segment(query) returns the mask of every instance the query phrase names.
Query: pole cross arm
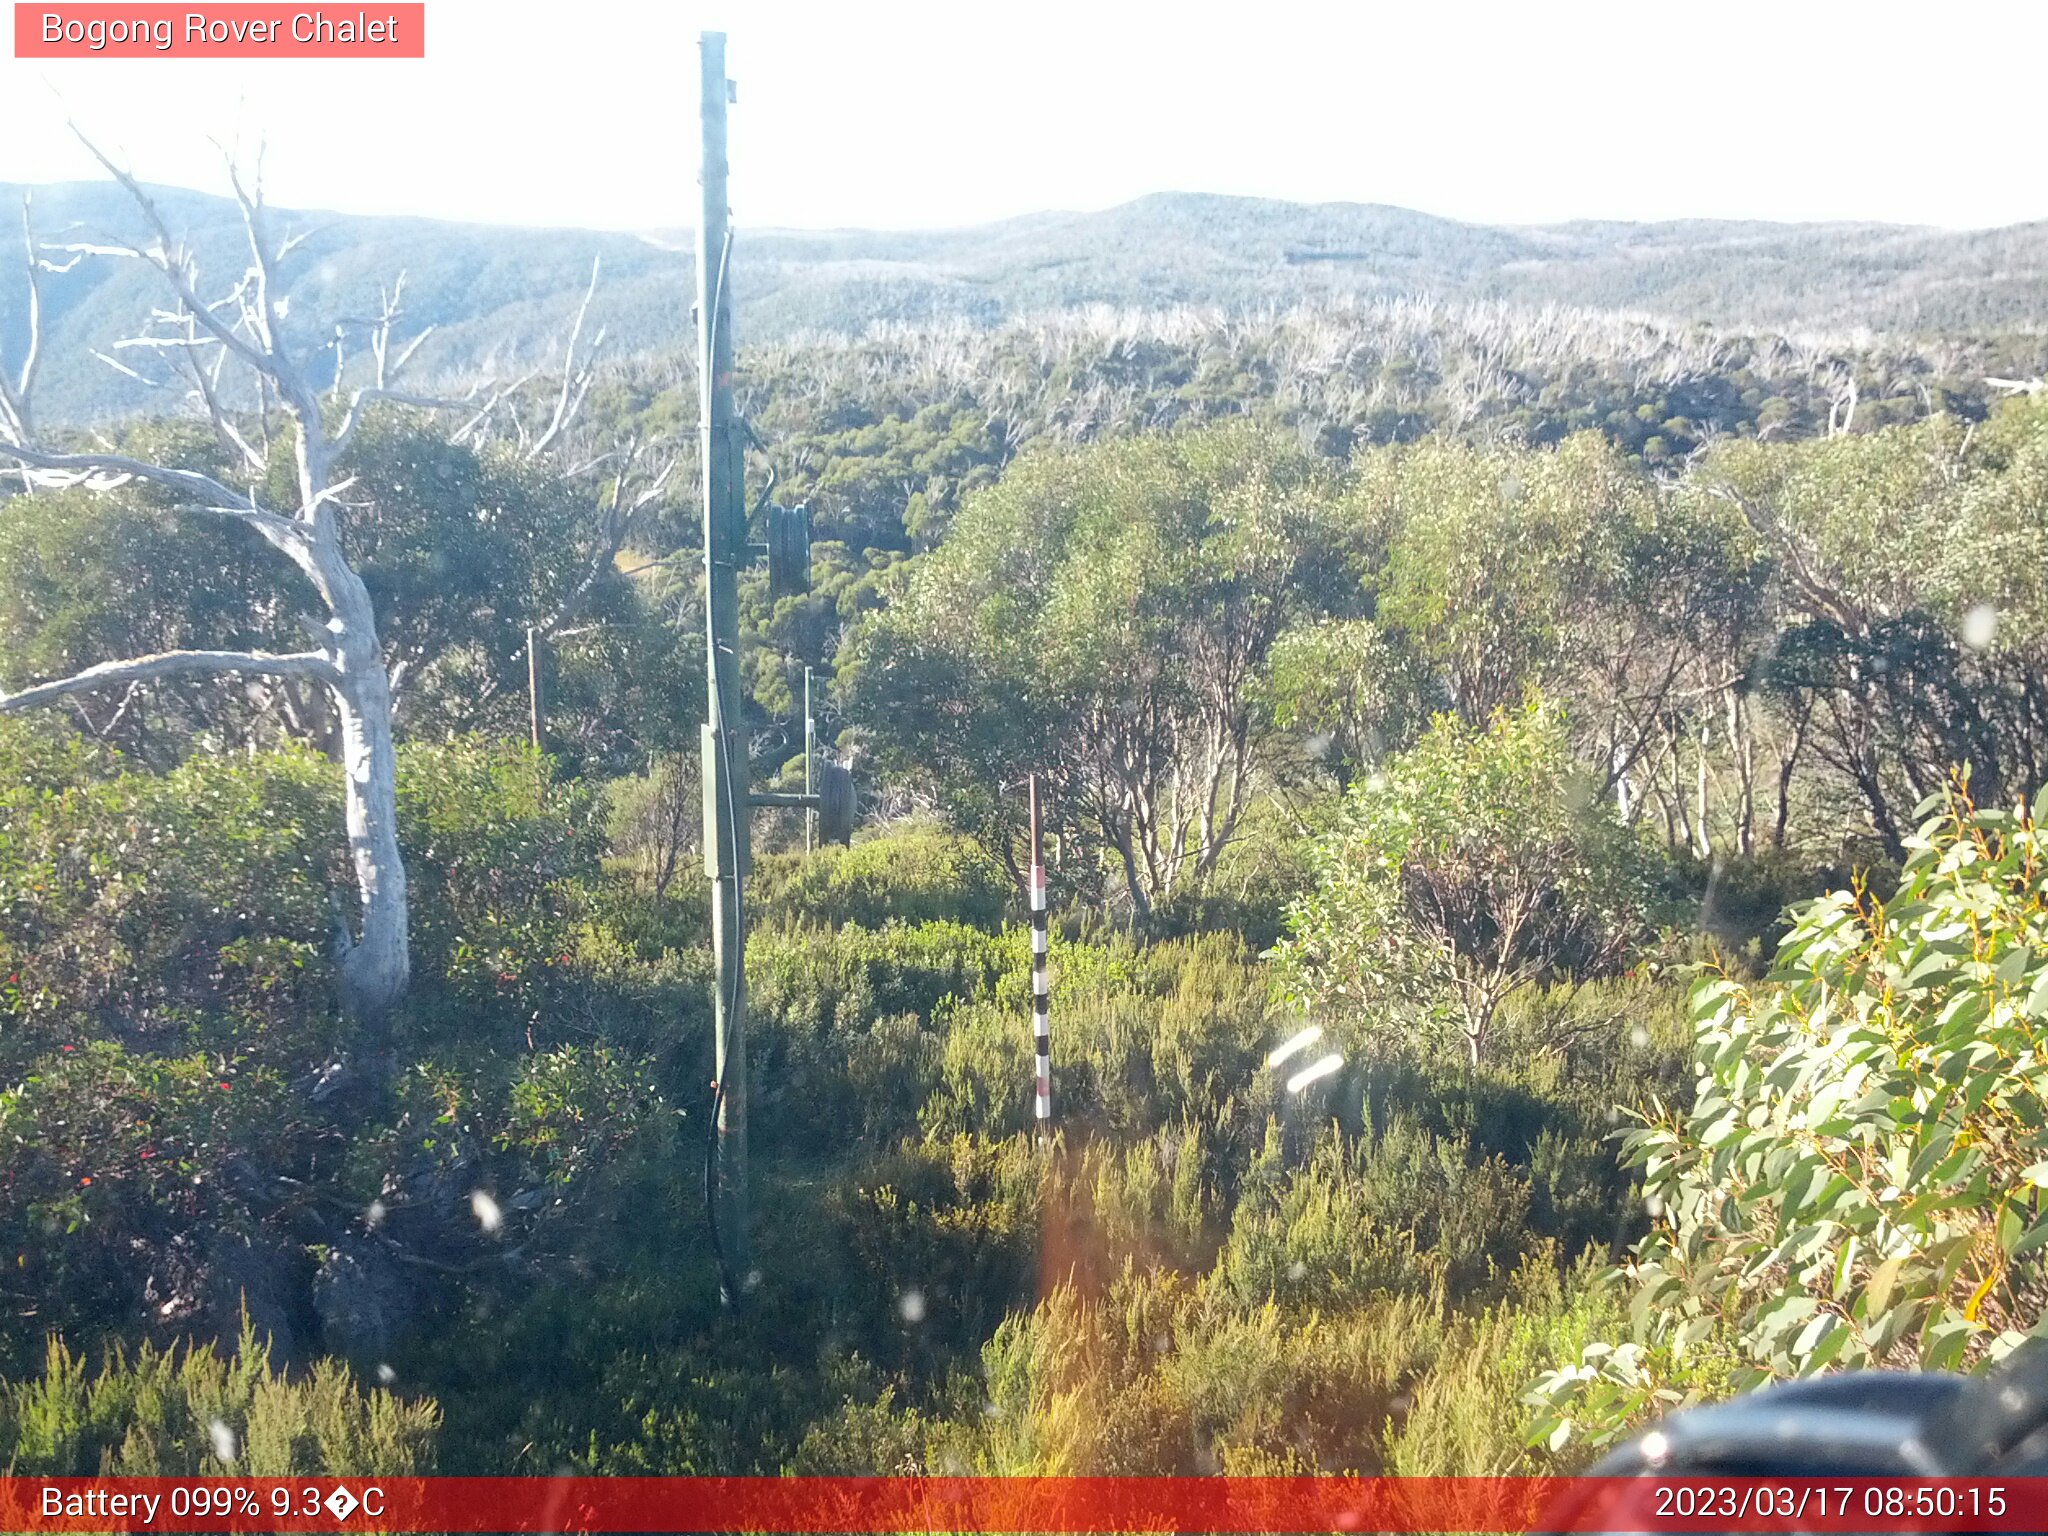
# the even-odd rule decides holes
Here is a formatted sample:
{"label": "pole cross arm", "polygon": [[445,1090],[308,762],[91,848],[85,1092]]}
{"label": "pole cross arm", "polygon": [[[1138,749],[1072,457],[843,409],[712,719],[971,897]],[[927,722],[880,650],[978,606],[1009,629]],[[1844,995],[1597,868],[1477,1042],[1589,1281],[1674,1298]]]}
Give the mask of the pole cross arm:
{"label": "pole cross arm", "polygon": [[756,808],[788,808],[810,810],[822,810],[824,797],[817,793],[758,791],[749,794],[749,805]]}

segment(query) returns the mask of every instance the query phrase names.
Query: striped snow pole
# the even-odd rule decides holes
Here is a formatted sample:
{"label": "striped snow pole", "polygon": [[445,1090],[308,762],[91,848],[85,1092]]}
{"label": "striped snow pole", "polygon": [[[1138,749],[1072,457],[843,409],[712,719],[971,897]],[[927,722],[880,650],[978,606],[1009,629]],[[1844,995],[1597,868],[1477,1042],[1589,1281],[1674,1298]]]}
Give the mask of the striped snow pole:
{"label": "striped snow pole", "polygon": [[1048,961],[1049,939],[1047,891],[1041,841],[1037,778],[1035,774],[1029,779],[1031,844],[1029,898],[1032,941],[1032,978],[1035,1066],[1034,1121],[1040,1141],[1050,1144],[1052,1125]]}

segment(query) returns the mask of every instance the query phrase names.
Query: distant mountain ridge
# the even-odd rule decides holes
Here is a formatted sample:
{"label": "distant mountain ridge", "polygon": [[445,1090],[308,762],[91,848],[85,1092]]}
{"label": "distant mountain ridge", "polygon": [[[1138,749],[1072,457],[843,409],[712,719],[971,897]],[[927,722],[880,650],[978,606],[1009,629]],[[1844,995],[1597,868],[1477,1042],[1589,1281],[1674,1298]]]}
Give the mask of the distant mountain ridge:
{"label": "distant mountain ridge", "polygon": [[[1329,299],[1432,296],[1643,311],[1719,327],[1960,333],[2048,329],[2048,221],[1973,232],[1866,223],[1796,224],[1701,220],[1515,226],[1471,224],[1384,205],[1298,203],[1168,192],[1095,213],[1041,213],[965,229],[909,232],[739,229],[732,277],[742,344],[814,330],[858,333],[879,322],[965,321],[976,325],[1084,305],[1249,307]],[[278,228],[309,232],[288,267],[293,319],[316,335],[373,304],[380,285],[405,271],[408,324],[437,328],[420,362],[439,374],[505,370],[538,357],[579,298],[595,259],[604,270],[592,316],[622,353],[687,352],[694,271],[689,232],[607,233],[274,210]],[[46,420],[67,420],[148,408],[149,392],[90,355],[108,349],[159,296],[139,264],[96,258],[45,283],[46,369],[40,397]],[[137,236],[138,218],[118,187],[99,182],[0,188],[9,208],[32,190],[39,236],[46,241]],[[155,191],[168,220],[198,251],[203,276],[223,291],[248,262],[239,213],[231,200],[174,188]],[[0,268],[0,355],[18,356],[24,321],[22,273]]]}

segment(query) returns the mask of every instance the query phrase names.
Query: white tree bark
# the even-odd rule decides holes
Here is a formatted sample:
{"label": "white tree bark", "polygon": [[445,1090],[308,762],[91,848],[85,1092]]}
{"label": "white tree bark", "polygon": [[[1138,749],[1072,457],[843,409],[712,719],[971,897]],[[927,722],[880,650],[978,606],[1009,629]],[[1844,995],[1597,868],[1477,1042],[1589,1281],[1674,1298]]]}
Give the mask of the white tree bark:
{"label": "white tree bark", "polygon": [[331,610],[332,654],[340,676],[331,689],[340,723],[347,829],[359,900],[357,933],[339,935],[338,956],[344,1004],[353,1015],[370,1022],[380,1020],[403,995],[410,977],[407,880],[397,836],[396,771],[390,686],[367,589],[333,542],[331,536],[316,553],[326,579],[318,584]]}
{"label": "white tree bark", "polygon": [[391,388],[389,374],[412,353],[409,347],[389,361],[398,294],[390,294],[370,336],[375,378],[343,402],[342,424],[330,437],[305,359],[294,353],[287,337],[275,266],[288,245],[273,244],[266,231],[263,204],[232,175],[248,231],[253,265],[226,300],[210,305],[197,294],[195,266],[142,186],[88,142],[87,146],[131,195],[154,233],[150,246],[69,247],[74,253],[139,259],[159,270],[176,297],[177,309],[160,317],[174,332],[137,340],[162,342],[188,360],[215,428],[253,473],[265,469],[264,456],[234,427],[216,392],[220,363],[229,359],[254,371],[267,396],[274,396],[293,430],[298,502],[296,510],[273,510],[210,476],[108,452],[53,452],[31,441],[23,390],[15,389],[0,422],[0,458],[11,459],[35,485],[112,489],[138,479],[180,492],[186,513],[229,517],[250,527],[305,574],[328,611],[316,650],[294,655],[186,650],[110,663],[0,697],[0,713],[19,711],[76,693],[178,674],[250,674],[314,679],[328,688],[339,718],[348,839],[356,886],[356,920],[339,928],[337,958],[344,1008],[357,1021],[378,1024],[404,995],[410,976],[407,880],[398,840],[391,689],[368,590],[341,548],[335,512],[350,483],[334,471],[369,403],[379,400],[429,407],[457,404],[405,395]]}

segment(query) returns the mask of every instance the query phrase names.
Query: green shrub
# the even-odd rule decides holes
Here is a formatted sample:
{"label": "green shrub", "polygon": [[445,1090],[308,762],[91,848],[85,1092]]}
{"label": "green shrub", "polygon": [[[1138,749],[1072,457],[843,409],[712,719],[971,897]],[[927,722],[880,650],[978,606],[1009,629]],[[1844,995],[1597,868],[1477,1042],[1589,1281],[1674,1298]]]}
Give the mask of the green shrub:
{"label": "green shrub", "polygon": [[702,860],[694,856],[700,844],[703,801],[699,767],[694,756],[686,753],[657,755],[645,774],[614,781],[603,796],[612,852],[630,867],[636,879],[657,902],[667,896],[678,881],[701,884]]}
{"label": "green shrub", "polygon": [[754,888],[756,902],[767,916],[797,924],[854,925],[876,929],[895,922],[912,925],[951,921],[991,930],[1001,927],[1007,913],[1019,907],[1012,881],[998,864],[972,842],[929,825],[915,824],[861,839],[845,848],[827,845],[807,855],[778,855],[759,860]]}
{"label": "green shrub", "polygon": [[1093,1294],[1061,1284],[1033,1312],[1007,1318],[981,1354],[988,1404],[980,1415],[930,1439],[977,1472],[1003,1474],[1190,1474],[1218,1471],[1377,1471],[1381,1463],[1381,1435],[1397,1396],[1441,1348],[1442,1328],[1431,1303],[1403,1297],[1336,1316],[1288,1314],[1273,1306],[1244,1309],[1222,1299],[1218,1290],[1167,1272],[1131,1264]]}
{"label": "green shrub", "polygon": [[[162,1333],[218,1329],[232,1300],[191,1283],[194,1271],[221,1261],[230,1246],[255,1240],[260,1250],[265,1203],[241,1170],[294,1165],[300,1117],[275,1072],[244,1062],[221,1063],[205,1056],[149,1057],[103,1040],[59,1048],[0,1096],[0,1155],[8,1171],[0,1201],[0,1290],[41,1329],[63,1328],[88,1338],[111,1325],[130,1324],[147,1308],[150,1327]],[[19,1334],[12,1342],[17,1361],[33,1346]]]}
{"label": "green shrub", "polygon": [[239,1295],[286,1349],[311,1315],[306,1286],[371,1237],[363,1213],[376,1203],[393,1217],[371,1246],[393,1245],[428,1273],[459,1273],[480,1233],[471,1193],[500,1193],[507,1236],[527,1235],[573,1211],[646,1130],[663,1146],[675,1119],[663,1095],[666,1055],[641,1049],[646,1036],[674,1048],[677,987],[652,978],[614,1003],[591,984],[616,978],[584,913],[598,846],[585,798],[531,752],[466,742],[401,753],[401,829],[414,891],[415,994],[381,1037],[359,1039],[340,1016],[332,987],[330,891],[348,882],[339,780],[333,765],[301,749],[236,758],[196,756],[164,773],[135,772],[123,759],[4,721],[0,754],[19,774],[0,790],[0,1126],[12,1176],[0,1190],[0,1245],[16,1260],[4,1271],[24,1301],[0,1327],[0,1363],[24,1361],[52,1325],[85,1339],[230,1337]]}
{"label": "green shrub", "polygon": [[1514,1273],[1505,1299],[1497,1305],[1453,1320],[1442,1353],[1414,1383],[1406,1409],[1387,1437],[1386,1471],[1398,1476],[1500,1476],[1537,1474],[1557,1469],[1526,1444],[1530,1411],[1523,1399],[1527,1383],[1539,1372],[1576,1358],[1580,1348],[1620,1322],[1621,1307],[1611,1288],[1601,1282],[1601,1265],[1589,1254],[1569,1270],[1560,1270],[1552,1250],[1531,1253]]}
{"label": "green shrub", "polygon": [[1199,1124],[1164,1128],[1135,1143],[1091,1142],[1082,1145],[1061,1201],[1070,1225],[1083,1210],[1097,1248],[1109,1262],[1163,1263],[1183,1271],[1198,1272],[1209,1265],[1217,1239],[1215,1171]]}
{"label": "green shrub", "polygon": [[1270,1129],[1266,1149],[1246,1177],[1218,1269],[1233,1294],[1248,1305],[1272,1299],[1292,1308],[1338,1308],[1388,1294],[1470,1294],[1513,1266],[1526,1239],[1527,1179],[1498,1157],[1478,1158],[1463,1139],[1440,1138],[1399,1118],[1380,1135],[1347,1136],[1334,1127],[1322,1133],[1305,1165],[1287,1170],[1277,1121]]}
{"label": "green shrub", "polygon": [[872,1402],[846,1401],[808,1429],[788,1468],[795,1476],[849,1476],[918,1475],[927,1471],[929,1426],[916,1408],[897,1409],[894,1388],[889,1386]]}
{"label": "green shrub", "polygon": [[271,1367],[268,1344],[245,1329],[232,1356],[205,1344],[165,1351],[146,1344],[132,1355],[117,1350],[95,1375],[58,1337],[49,1339],[41,1376],[0,1383],[0,1464],[23,1476],[416,1476],[433,1471],[440,1412],[430,1399],[403,1399],[383,1388],[362,1388],[344,1364],[323,1360],[302,1376],[288,1377]]}
{"label": "green shrub", "polygon": [[495,1140],[499,1149],[517,1155],[528,1178],[555,1189],[574,1184],[622,1157],[663,1113],[660,1094],[637,1063],[607,1045],[566,1045],[524,1057],[512,1083],[505,1121]]}
{"label": "green shrub", "polygon": [[283,1058],[319,1048],[334,1003],[325,955],[333,921],[327,894],[337,874],[342,825],[339,786],[330,766],[303,749],[242,759],[196,758],[162,775],[129,771],[118,757],[56,746],[12,722],[0,722],[0,767],[19,774],[11,783],[0,773],[0,975],[8,979],[0,1004],[13,1027],[0,1032],[0,1052],[15,1071],[61,1042],[106,1035],[152,1050],[206,1050]]}
{"label": "green shrub", "polygon": [[[813,1151],[843,1151],[850,1131],[867,1133],[885,1145],[916,1131],[924,1099],[940,1077],[941,1031],[963,1001],[990,998],[1003,974],[1028,965],[1025,934],[992,935],[959,923],[943,922],[910,927],[767,930],[749,944],[750,1069],[756,1080],[756,1135],[763,1143]],[[895,1081],[878,1080],[898,1068],[904,1075]]]}
{"label": "green shrub", "polygon": [[1044,1166],[1022,1138],[996,1143],[961,1137],[911,1146],[879,1158],[827,1191],[822,1212],[825,1230],[845,1255],[835,1320],[865,1356],[887,1363],[931,1361],[972,1348],[992,1333],[1007,1311],[1027,1300],[1039,1257]]}
{"label": "green shrub", "polygon": [[[1272,1089],[1262,1065],[1268,1027],[1265,980],[1239,939],[1214,933],[1142,946],[1123,936],[1100,942],[1053,942],[1049,963],[1052,991],[1052,1045],[1057,1117],[1061,1125],[1134,1142],[1167,1125],[1199,1124],[1209,1136],[1243,1147],[1256,1139]],[[1028,967],[1020,962],[1003,970],[991,996],[948,1011],[939,1090],[926,1106],[922,1123],[932,1133],[1006,1136],[1027,1129],[1031,1112],[1032,1046]]]}
{"label": "green shrub", "polygon": [[[1630,1179],[1610,1144],[1613,1099],[1675,1092],[1672,991],[1651,972],[1522,988],[1497,1010],[1498,1063],[1361,1057],[1315,1096],[1286,1096],[1265,1054],[1297,1025],[1274,1014],[1267,970],[1223,908],[1163,910],[1146,938],[1065,920],[1053,940],[1056,1147],[1032,1144],[1029,945],[996,866],[944,833],[913,827],[805,861],[763,857],[748,954],[756,1263],[766,1282],[737,1314],[718,1306],[700,1196],[712,985],[701,879],[654,894],[635,854],[604,865],[600,806],[527,751],[471,741],[405,751],[403,829],[418,909],[415,993],[391,1028],[387,1066],[308,1091],[357,1049],[328,997],[325,889],[342,879],[331,765],[309,757],[202,760],[150,775],[52,733],[0,730],[18,772],[0,812],[34,835],[0,843],[0,936],[23,969],[0,993],[23,1064],[0,1108],[16,1182],[0,1196],[0,1292],[42,1308],[17,1357],[55,1320],[80,1343],[222,1334],[219,1300],[245,1272],[258,1321],[305,1319],[353,1275],[377,1292],[394,1264],[404,1291],[374,1349],[325,1314],[314,1350],[391,1363],[449,1405],[435,1454],[446,1469],[627,1472],[1084,1470],[1285,1472],[1439,1466],[1462,1453],[1520,1466],[1489,1353],[1533,1372],[1586,1332],[1516,1269],[1632,1237]],[[335,1366],[300,1382],[315,1394],[247,1437],[307,1466],[341,1462]],[[62,858],[89,877],[73,907],[35,904]],[[323,1215],[300,1230],[247,1192],[280,1188]],[[153,847],[181,865],[151,888]]]}
{"label": "green shrub", "polygon": [[1432,1048],[1461,1050],[1475,1065],[1500,1047],[1495,1035],[1502,1005],[1531,986],[1561,979],[1584,979],[1620,970],[1648,933],[1661,882],[1656,858],[1633,832],[1622,827],[1572,756],[1560,716],[1537,701],[1481,730],[1441,716],[1419,743],[1352,788],[1341,825],[1315,845],[1316,888],[1291,909],[1291,936],[1280,952],[1279,982],[1289,998],[1381,1054]]}
{"label": "green shrub", "polygon": [[529,1008],[541,1002],[551,977],[566,965],[581,892],[595,881],[602,844],[592,796],[577,784],[556,782],[551,762],[529,749],[464,739],[446,745],[406,748],[399,756],[400,835],[410,873],[414,972],[426,1003],[440,993],[466,1007]]}
{"label": "green shrub", "polygon": [[992,996],[1001,977],[1028,968],[1027,934],[992,935],[963,924],[942,921],[913,926],[895,925],[873,930],[850,926],[827,930],[772,928],[755,933],[749,943],[749,995],[754,1010],[790,1032],[818,1034],[864,1028],[877,1017],[908,1012],[930,1021],[948,1003]]}

